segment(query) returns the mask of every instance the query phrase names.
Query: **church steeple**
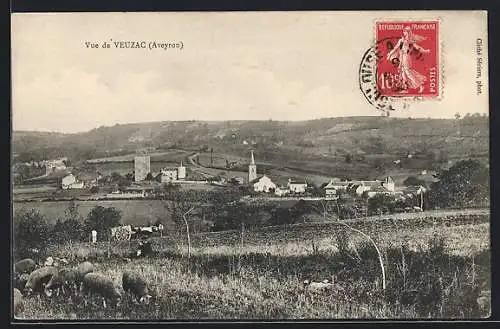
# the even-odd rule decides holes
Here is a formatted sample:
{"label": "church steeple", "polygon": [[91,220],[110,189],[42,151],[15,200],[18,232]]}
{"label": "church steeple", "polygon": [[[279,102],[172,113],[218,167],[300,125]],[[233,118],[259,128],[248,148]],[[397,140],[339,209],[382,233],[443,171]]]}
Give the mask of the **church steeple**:
{"label": "church steeple", "polygon": [[248,181],[250,182],[256,179],[257,177],[257,170],[254,157],[253,150],[251,150],[251,160],[249,165],[248,174]]}

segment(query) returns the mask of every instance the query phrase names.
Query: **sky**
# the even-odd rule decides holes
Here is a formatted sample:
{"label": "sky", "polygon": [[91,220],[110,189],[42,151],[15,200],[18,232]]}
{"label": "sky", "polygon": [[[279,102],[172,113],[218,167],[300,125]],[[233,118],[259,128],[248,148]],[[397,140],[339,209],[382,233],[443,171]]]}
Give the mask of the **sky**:
{"label": "sky", "polygon": [[[359,66],[363,55],[373,42],[375,20],[407,19],[422,20],[439,18],[442,54],[443,94],[440,100],[429,100],[413,103],[407,108],[392,112],[390,116],[452,118],[455,113],[488,113],[487,56],[483,59],[483,95],[476,95],[476,38],[483,38],[483,52],[487,55],[486,12],[379,12],[296,12],[146,13],[72,13],[12,14],[12,130],[30,130],[72,133],[86,131],[101,126],[139,122],[179,120],[307,120],[328,117],[381,115],[379,111],[367,102],[359,89]],[[115,41],[152,41],[184,44],[182,49],[121,49],[114,46]],[[100,47],[105,41],[110,42],[111,48],[88,49],[84,42],[96,42]]]}

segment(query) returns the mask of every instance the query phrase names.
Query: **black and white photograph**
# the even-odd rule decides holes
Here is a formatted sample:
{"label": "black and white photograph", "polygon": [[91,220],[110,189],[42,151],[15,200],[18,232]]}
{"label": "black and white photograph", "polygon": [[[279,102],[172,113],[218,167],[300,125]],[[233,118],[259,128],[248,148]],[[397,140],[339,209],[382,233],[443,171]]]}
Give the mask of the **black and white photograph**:
{"label": "black and white photograph", "polygon": [[124,12],[11,13],[12,102],[11,107],[11,322],[202,321],[401,320],[483,320],[491,317],[490,136],[488,65],[488,16],[486,11],[410,11]]}

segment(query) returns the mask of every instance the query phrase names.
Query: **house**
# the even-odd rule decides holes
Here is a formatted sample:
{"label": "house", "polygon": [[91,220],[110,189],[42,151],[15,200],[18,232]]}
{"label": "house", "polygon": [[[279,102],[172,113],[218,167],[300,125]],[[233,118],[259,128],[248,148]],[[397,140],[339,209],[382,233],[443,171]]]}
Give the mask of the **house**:
{"label": "house", "polygon": [[342,190],[346,191],[350,183],[349,181],[343,181],[338,178],[334,178],[324,187],[326,196],[332,196],[337,195],[338,191]]}
{"label": "house", "polygon": [[382,187],[382,182],[377,180],[373,181],[357,181],[352,183],[355,187],[355,192],[358,196],[362,196],[364,192],[375,191],[381,192],[382,190],[378,188]]}
{"label": "house", "polygon": [[178,179],[178,173],[177,169],[173,169],[163,168],[161,171],[161,182],[163,183],[177,181]]}
{"label": "house", "polygon": [[275,190],[275,195],[280,196],[285,196],[285,195],[289,194],[290,190],[288,189],[284,189],[278,186]]}
{"label": "house", "polygon": [[339,191],[343,190],[356,195],[361,196],[366,192],[372,192],[368,194],[374,196],[379,193],[394,193],[395,189],[395,183],[391,177],[387,177],[385,180],[381,181],[377,180],[369,181],[362,181],[358,180],[352,181],[343,181],[337,178],[332,179],[328,184],[324,187],[326,196],[333,196],[337,195]]}
{"label": "house", "polygon": [[290,192],[297,193],[305,193],[307,188],[307,182],[305,181],[294,181],[291,179],[289,179],[288,182],[287,187]]}
{"label": "house", "polygon": [[67,159],[68,158],[61,158],[59,159],[47,160],[42,163],[45,165],[46,171],[46,175],[48,175],[56,171],[59,171],[67,169],[66,165]]}
{"label": "house", "polygon": [[393,179],[389,176],[382,182],[382,186],[390,192],[394,192],[395,188],[395,184]]}
{"label": "house", "polygon": [[384,187],[380,186],[376,186],[367,191],[367,196],[368,198],[372,198],[377,195],[380,194],[388,194],[388,192]]}
{"label": "house", "polygon": [[271,181],[271,179],[265,175],[261,176],[262,177],[257,178],[250,182],[250,183],[253,188],[255,192],[264,192],[268,193],[274,191],[276,191],[277,185]]}
{"label": "house", "polygon": [[78,181],[74,175],[70,173],[61,178],[61,185],[62,189],[79,189],[84,188],[84,182],[82,182]]}

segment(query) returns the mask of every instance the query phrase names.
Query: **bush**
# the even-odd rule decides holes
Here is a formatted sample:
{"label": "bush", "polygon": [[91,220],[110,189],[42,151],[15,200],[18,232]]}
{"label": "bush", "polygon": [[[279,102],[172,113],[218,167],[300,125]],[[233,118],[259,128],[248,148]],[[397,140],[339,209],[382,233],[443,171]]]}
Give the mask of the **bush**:
{"label": "bush", "polygon": [[85,230],[83,223],[83,220],[79,212],[78,207],[74,201],[71,201],[65,211],[65,215],[64,219],[58,219],[52,229],[51,239],[55,242],[60,244],[67,242],[73,242],[80,241],[84,238]]}
{"label": "bush", "polygon": [[52,228],[51,241],[61,244],[61,243],[82,241],[85,237],[85,228],[82,222],[78,221],[78,219],[68,218],[64,220],[58,219]]}
{"label": "bush", "polygon": [[426,182],[425,181],[414,176],[408,176],[403,182],[404,185],[407,186],[426,186]]}
{"label": "bush", "polygon": [[431,185],[429,195],[429,200],[434,207],[446,208],[449,207],[468,207],[476,205],[487,205],[489,202],[489,169],[476,160],[466,160],[458,162],[449,169],[442,172],[438,175],[439,180]]}
{"label": "bush", "polygon": [[120,211],[113,207],[105,208],[101,206],[95,206],[89,213],[85,219],[84,224],[85,230],[87,234],[92,230],[96,230],[98,235],[98,239],[103,240],[108,240],[111,234],[110,229],[111,227],[115,227],[120,225],[121,215]]}
{"label": "bush", "polygon": [[16,214],[14,218],[14,255],[16,259],[27,258],[32,258],[36,259],[44,256],[49,243],[50,233],[51,229],[44,216],[40,214],[39,210],[32,209],[28,211]]}

